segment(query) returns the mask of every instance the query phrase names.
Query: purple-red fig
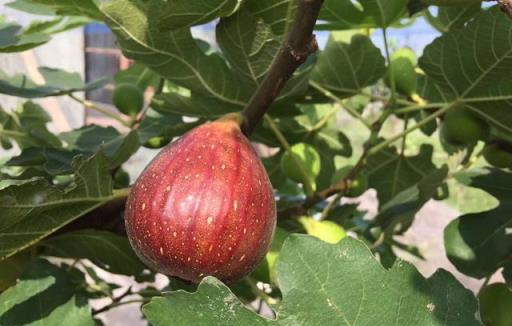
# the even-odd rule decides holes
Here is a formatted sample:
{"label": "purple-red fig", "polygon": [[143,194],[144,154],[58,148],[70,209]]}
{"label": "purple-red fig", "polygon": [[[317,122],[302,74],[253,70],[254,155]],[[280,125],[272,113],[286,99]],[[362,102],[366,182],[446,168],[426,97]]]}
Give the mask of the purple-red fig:
{"label": "purple-red fig", "polygon": [[276,224],[276,208],[272,187],[262,163],[248,140],[242,133],[236,115],[228,115],[218,120],[204,124],[190,131],[179,139],[163,148],[143,172],[133,186],[127,202],[125,221],[130,243],[142,261],[156,271],[197,283],[208,274],[227,282],[234,281],[250,273],[265,255],[269,248]]}

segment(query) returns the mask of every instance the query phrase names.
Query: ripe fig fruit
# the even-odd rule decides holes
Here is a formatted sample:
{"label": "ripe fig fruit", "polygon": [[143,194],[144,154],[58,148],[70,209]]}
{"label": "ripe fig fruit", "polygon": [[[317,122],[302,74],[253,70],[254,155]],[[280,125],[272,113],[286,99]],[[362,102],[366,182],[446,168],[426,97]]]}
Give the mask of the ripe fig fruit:
{"label": "ripe fig fruit", "polygon": [[441,126],[441,135],[447,143],[456,146],[468,146],[473,145],[480,139],[486,137],[489,128],[487,124],[476,116],[471,112],[463,107],[459,107],[448,111],[445,115],[444,120]]}
{"label": "ripe fig fruit", "polygon": [[276,206],[271,184],[264,168],[255,151],[240,129],[238,116],[231,114],[213,122],[207,123],[193,129],[176,141],[164,147],[143,172],[133,186],[127,202],[125,220],[129,241],[141,260],[156,271],[196,283],[209,274],[226,282],[230,282],[243,277],[254,269],[268,251],[276,225]]}
{"label": "ripe fig fruit", "polygon": [[142,109],[144,105],[144,93],[137,85],[128,83],[121,83],[116,85],[113,91],[112,96],[112,102],[120,112],[131,117],[135,117]]}
{"label": "ripe fig fruit", "polygon": [[484,147],[483,151],[483,155],[486,161],[490,164],[496,167],[501,168],[512,168],[512,146],[509,150],[502,145],[498,144],[489,144]]}

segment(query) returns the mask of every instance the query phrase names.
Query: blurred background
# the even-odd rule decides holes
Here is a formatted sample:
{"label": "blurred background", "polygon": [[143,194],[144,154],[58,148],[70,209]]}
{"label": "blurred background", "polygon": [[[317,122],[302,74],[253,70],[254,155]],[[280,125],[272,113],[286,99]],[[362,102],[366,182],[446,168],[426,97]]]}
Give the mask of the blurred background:
{"label": "blurred background", "polygon": [[[36,82],[44,80],[37,69],[40,65],[78,73],[88,82],[103,77],[113,77],[118,71],[129,67],[130,61],[124,57],[116,45],[116,38],[104,24],[94,22],[81,27],[55,35],[50,42],[33,50],[12,54],[1,54],[0,59],[0,70],[9,75],[23,73]],[[462,213],[484,210],[497,204],[494,199],[480,190],[468,189],[462,191],[452,182],[450,198],[443,202],[430,202],[420,212],[414,223],[401,240],[405,243],[417,246],[425,258],[425,261],[401,252],[400,257],[413,263],[423,275],[427,277],[439,268],[449,269],[466,287],[474,291],[478,290],[483,281],[471,278],[458,273],[445,256],[442,240],[444,227],[453,219]],[[101,114],[85,110],[81,104],[65,96],[35,100],[48,111],[53,121],[49,129],[58,133],[92,123],[107,126],[113,126],[123,131],[122,126]],[[426,45],[440,34],[423,19],[418,19],[411,27],[400,29],[391,29],[388,33],[391,49],[407,46],[413,49],[419,56]],[[342,111],[338,116],[339,126],[352,141],[354,149],[358,148],[367,135],[365,129]],[[120,325],[129,318],[136,326],[141,315],[137,307],[128,305],[108,312],[100,317],[109,325]],[[0,15],[6,22],[15,22],[24,26],[36,19],[46,18],[11,9],[7,4],[13,0],[0,0]],[[116,110],[110,105],[113,86],[111,82],[102,88],[82,94],[81,97],[94,102],[99,106],[116,114]],[[159,151],[142,148],[125,166],[133,181],[147,163]],[[409,155],[418,151],[421,144],[428,143],[436,147],[440,147],[437,135],[428,137],[418,132],[412,134],[408,141],[412,144]],[[374,192],[370,190],[357,200],[362,210],[367,210],[370,217],[376,212],[377,200]],[[215,23],[193,28],[194,35],[211,43],[215,43]],[[10,111],[22,102],[17,98],[0,95],[0,106]],[[122,285],[121,292],[129,286],[137,283],[127,277],[111,276],[111,281]],[[402,122],[396,118],[386,126],[385,133],[392,134],[401,131]],[[371,37],[384,54],[383,39],[379,31],[375,31]],[[435,163],[442,164],[448,159],[444,151],[436,151]],[[318,31],[317,36],[321,48],[326,42],[329,34]],[[0,161],[17,152],[16,148],[6,152],[0,148]],[[167,278],[161,275],[156,283],[160,288],[166,285]],[[95,302],[94,307],[102,307],[105,302]],[[106,275],[104,271],[97,272]]]}

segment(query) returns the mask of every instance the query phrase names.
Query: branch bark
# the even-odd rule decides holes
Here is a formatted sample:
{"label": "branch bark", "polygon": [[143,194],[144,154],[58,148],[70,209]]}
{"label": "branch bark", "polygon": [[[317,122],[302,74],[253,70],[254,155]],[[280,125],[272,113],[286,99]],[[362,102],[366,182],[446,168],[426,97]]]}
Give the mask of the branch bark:
{"label": "branch bark", "polygon": [[297,68],[305,62],[309,55],[317,51],[318,47],[316,39],[313,30],[324,0],[300,0],[298,6],[296,14],[290,30],[277,55],[273,62],[269,71],[258,88],[249,101],[242,113],[244,120],[242,126],[242,131],[248,137],[261,120],[268,109]]}

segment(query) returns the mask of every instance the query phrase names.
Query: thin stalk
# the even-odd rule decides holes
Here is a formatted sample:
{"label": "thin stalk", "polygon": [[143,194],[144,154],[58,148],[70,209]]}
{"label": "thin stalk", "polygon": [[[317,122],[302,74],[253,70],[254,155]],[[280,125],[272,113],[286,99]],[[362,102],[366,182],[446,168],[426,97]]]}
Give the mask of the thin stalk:
{"label": "thin stalk", "polygon": [[445,106],[448,103],[444,102],[440,102],[438,103],[432,103],[420,105],[419,104],[408,106],[394,110],[393,112],[397,114],[407,113],[425,110],[428,109],[432,109]]}
{"label": "thin stalk", "polygon": [[99,107],[90,101],[78,98],[78,97],[71,93],[67,95],[77,102],[81,104],[87,109],[95,111],[103,114],[104,115],[109,117],[121,123],[123,126],[130,127],[130,124],[119,117],[119,116],[104,109]]}
{"label": "thin stalk", "polygon": [[335,196],[327,205],[322,212],[320,219],[321,220],[325,220],[334,208],[340,199],[343,197],[344,191],[340,191],[342,192],[338,192]]}
{"label": "thin stalk", "polygon": [[132,299],[134,300],[130,300],[119,302],[115,302],[108,305],[104,307],[99,309],[92,312],[92,315],[96,315],[102,313],[111,309],[117,307],[129,304],[136,303],[146,303],[150,300],[146,299]]}
{"label": "thin stalk", "polygon": [[455,101],[442,108],[432,114],[426,118],[417,123],[413,126],[408,128],[402,132],[386,140],[371,148],[368,153],[369,155],[373,155],[380,151],[409,133],[414,131],[440,116],[450,109],[459,104],[459,101]]}
{"label": "thin stalk", "polygon": [[282,147],[290,153],[293,160],[295,164],[299,170],[302,176],[303,180],[304,189],[308,197],[311,197],[314,193],[314,189],[309,177],[309,174],[305,170],[300,160],[293,152],[289,151],[291,147],[290,145],[275,123],[272,118],[267,115],[264,115],[264,119],[271,129],[278,140]]}
{"label": "thin stalk", "polygon": [[[406,146],[407,138],[407,134],[404,134],[402,140],[402,142],[400,154],[403,158],[404,154]],[[403,131],[407,130],[409,123],[409,117],[406,113],[404,124]]]}
{"label": "thin stalk", "polygon": [[324,88],[317,83],[313,81],[310,81],[309,84],[314,88],[322,93],[322,94],[338,103],[341,106],[345,109],[355,118],[362,122],[366,127],[370,129],[372,124],[368,122],[360,113],[353,109],[343,103],[342,99],[341,99],[328,90]]}
{"label": "thin stalk", "polygon": [[392,62],[391,62],[389,49],[387,37],[387,30],[386,28],[382,28],[382,32],[383,38],[386,57],[388,65],[388,71],[390,72],[391,92],[391,96],[389,100],[390,103],[393,103],[396,97],[396,84],[395,80],[394,75],[395,74],[391,73],[392,69]]}

